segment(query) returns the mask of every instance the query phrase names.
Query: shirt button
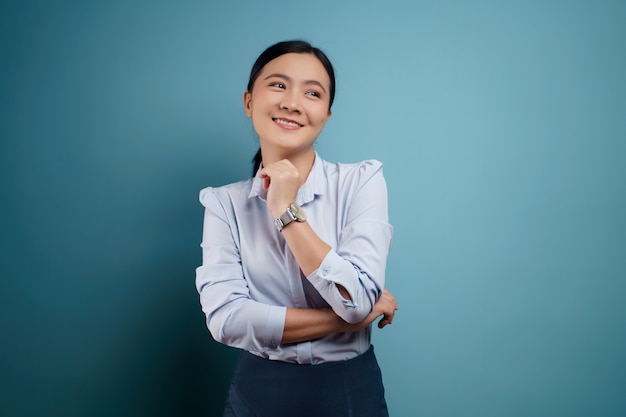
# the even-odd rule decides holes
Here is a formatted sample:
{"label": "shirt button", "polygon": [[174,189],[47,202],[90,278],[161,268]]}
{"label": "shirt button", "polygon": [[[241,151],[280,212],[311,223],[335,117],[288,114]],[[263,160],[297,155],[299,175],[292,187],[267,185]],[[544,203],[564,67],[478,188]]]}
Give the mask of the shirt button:
{"label": "shirt button", "polygon": [[327,266],[323,268],[321,272],[321,276],[324,277],[328,276],[330,272],[330,267]]}

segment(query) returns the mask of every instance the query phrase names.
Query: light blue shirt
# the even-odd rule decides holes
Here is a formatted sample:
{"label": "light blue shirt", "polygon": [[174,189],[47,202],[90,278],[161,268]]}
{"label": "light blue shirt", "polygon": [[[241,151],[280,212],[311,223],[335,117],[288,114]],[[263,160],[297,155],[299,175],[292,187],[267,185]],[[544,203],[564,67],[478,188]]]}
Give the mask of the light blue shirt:
{"label": "light blue shirt", "polygon": [[[196,285],[209,330],[215,340],[230,346],[240,348],[262,357],[300,364],[312,364],[350,359],[365,352],[370,347],[371,325],[359,332],[339,333],[300,343],[281,344],[287,307],[304,308],[331,308],[347,322],[357,323],[369,315],[385,284],[385,269],[392,236],[392,226],[388,223],[387,190],[380,161],[369,160],[354,164],[329,163],[316,155],[314,165],[305,183],[298,192],[296,202],[302,207],[313,230],[332,248],[316,271],[305,277],[281,234],[276,228],[265,199],[267,193],[258,175],[247,180],[216,188],[209,187],[200,191],[200,201],[205,208],[202,244],[202,265],[196,269]],[[341,284],[351,296],[351,300],[343,299],[336,285]]]}

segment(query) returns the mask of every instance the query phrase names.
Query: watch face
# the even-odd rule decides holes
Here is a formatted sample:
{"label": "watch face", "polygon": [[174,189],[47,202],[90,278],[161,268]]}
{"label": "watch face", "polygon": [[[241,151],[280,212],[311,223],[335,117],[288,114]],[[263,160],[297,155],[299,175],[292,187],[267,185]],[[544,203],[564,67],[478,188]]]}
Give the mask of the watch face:
{"label": "watch face", "polygon": [[306,220],[306,215],[305,213],[300,206],[294,203],[292,203],[289,208],[293,214],[296,218],[296,220],[302,222]]}

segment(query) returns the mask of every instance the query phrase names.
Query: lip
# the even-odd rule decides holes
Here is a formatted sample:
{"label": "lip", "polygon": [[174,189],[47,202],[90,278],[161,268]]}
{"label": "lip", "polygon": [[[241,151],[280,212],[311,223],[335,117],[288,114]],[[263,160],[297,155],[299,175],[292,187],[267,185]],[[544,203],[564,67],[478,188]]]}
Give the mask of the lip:
{"label": "lip", "polygon": [[292,119],[281,117],[275,117],[271,119],[273,120],[273,122],[281,128],[288,130],[295,130],[300,128],[304,126],[300,123]]}

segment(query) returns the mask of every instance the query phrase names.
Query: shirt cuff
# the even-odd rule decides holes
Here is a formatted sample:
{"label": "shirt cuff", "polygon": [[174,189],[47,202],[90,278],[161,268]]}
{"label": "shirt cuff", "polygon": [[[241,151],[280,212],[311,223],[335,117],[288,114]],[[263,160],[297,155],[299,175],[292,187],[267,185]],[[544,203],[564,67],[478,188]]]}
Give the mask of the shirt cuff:
{"label": "shirt cuff", "polygon": [[[327,302],[333,307],[339,303],[345,307],[357,308],[357,304],[353,301],[356,295],[354,286],[357,279],[358,274],[353,265],[338,255],[335,251],[331,249],[323,260],[318,269],[311,274],[308,279]],[[345,288],[352,298],[352,300],[346,299],[340,294],[337,285],[340,285]]]}
{"label": "shirt cuff", "polygon": [[274,348],[278,347],[281,343],[283,335],[287,308],[282,306],[269,306],[269,309],[267,319],[265,340],[268,347]]}

